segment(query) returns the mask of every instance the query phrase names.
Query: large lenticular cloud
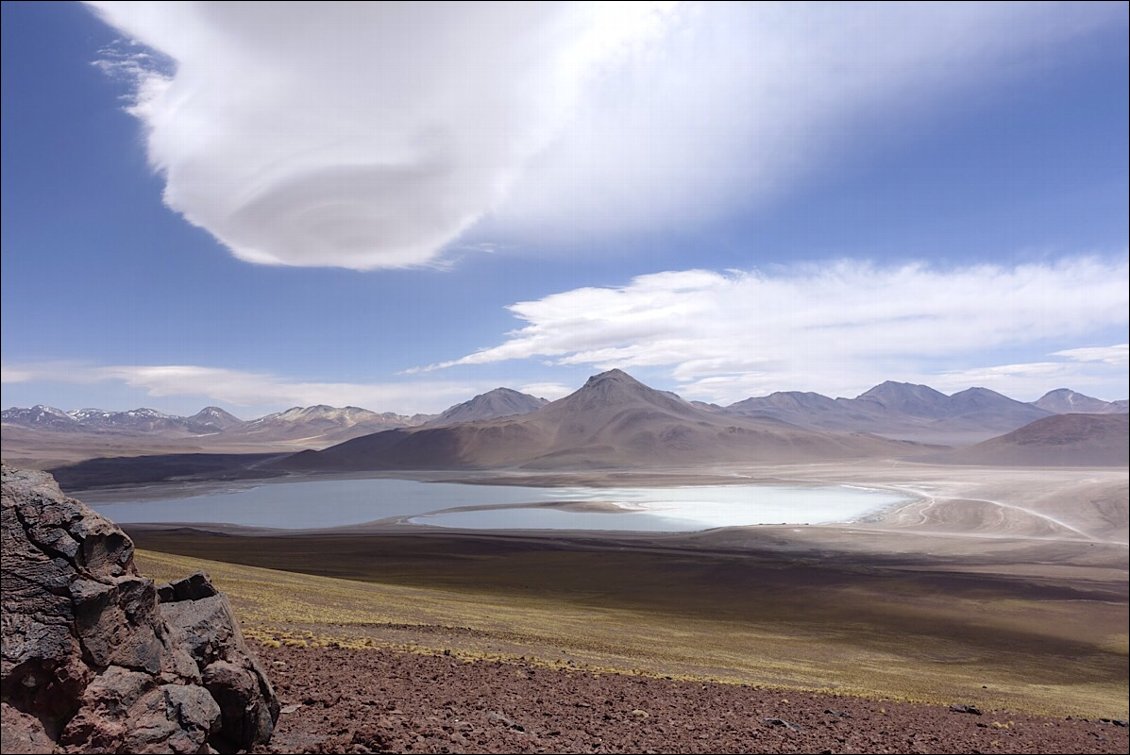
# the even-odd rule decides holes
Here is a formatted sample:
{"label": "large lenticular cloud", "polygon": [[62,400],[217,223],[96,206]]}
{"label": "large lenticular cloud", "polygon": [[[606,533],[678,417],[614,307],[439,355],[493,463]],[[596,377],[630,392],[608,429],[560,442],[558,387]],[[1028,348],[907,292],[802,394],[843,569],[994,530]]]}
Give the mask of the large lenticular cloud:
{"label": "large lenticular cloud", "polygon": [[529,157],[556,134],[589,67],[616,55],[660,20],[652,7],[605,9],[557,4],[369,3],[94,3],[107,22],[171,59],[172,74],[129,64],[129,72],[139,77],[135,114],[147,128],[150,162],[166,179],[165,202],[227,245],[239,258],[258,263],[337,266],[361,269],[426,264],[502,199]]}
{"label": "large lenticular cloud", "polygon": [[556,240],[627,233],[711,220],[781,193],[805,175],[832,167],[845,155],[865,151],[921,116],[952,106],[956,95],[1038,68],[1049,48],[1113,23],[1126,24],[1123,4],[941,3],[937,4],[611,3],[174,3],[92,2],[102,17],[125,35],[168,58],[166,67],[154,68],[146,54],[112,58],[137,80],[135,113],[146,129],[149,159],[166,181],[165,203],[227,245],[239,258],[258,263],[367,269],[428,264],[476,224],[493,241],[553,244]]}

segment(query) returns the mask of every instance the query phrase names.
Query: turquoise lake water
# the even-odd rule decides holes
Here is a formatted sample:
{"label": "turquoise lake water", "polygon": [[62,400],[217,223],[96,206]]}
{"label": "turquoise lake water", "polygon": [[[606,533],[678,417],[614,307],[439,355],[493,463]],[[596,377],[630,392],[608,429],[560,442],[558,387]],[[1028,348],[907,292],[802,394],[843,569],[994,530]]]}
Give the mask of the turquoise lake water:
{"label": "turquoise lake water", "polygon": [[[755,485],[722,485],[646,488],[527,487],[419,481],[383,478],[316,480],[268,483],[252,487],[184,496],[122,501],[104,500],[91,503],[92,507],[119,523],[219,523],[270,528],[299,529],[339,527],[381,521],[461,529],[533,529],[689,532],[713,528],[765,524],[814,524],[851,521],[908,499],[900,493],[843,486],[812,487]],[[577,505],[595,502],[616,504],[613,513],[546,506],[553,503]],[[502,506],[506,508],[449,511],[457,507]]]}

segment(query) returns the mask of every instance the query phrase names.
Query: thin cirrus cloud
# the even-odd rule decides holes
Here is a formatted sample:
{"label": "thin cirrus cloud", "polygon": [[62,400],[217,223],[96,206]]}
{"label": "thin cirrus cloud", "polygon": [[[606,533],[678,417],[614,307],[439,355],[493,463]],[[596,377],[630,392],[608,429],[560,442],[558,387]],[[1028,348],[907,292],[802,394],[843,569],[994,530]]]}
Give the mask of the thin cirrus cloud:
{"label": "thin cirrus cloud", "polygon": [[90,3],[105,21],[165,59],[131,46],[109,54],[102,64],[135,82],[133,112],[144,126],[150,163],[165,179],[165,204],[210,233],[246,262],[373,269],[439,263],[445,247],[477,233],[502,242],[616,233],[704,220],[788,190],[791,184],[920,113],[948,106],[952,94],[989,86],[1003,75],[1021,75],[1042,64],[1056,47],[1125,18],[1119,4],[939,3],[935,4],[615,3]]}
{"label": "thin cirrus cloud", "polygon": [[[1069,388],[1110,400],[1126,398],[1125,361],[1117,371],[1111,371],[1112,363],[1100,358],[1071,358],[1067,360],[1030,362],[945,371],[932,377],[932,386],[944,391],[956,391],[972,386],[986,387],[1014,396],[1034,398],[1056,388]],[[1096,352],[1126,350],[1126,343],[1107,347],[1091,347],[1067,351]],[[1052,352],[1049,357],[1062,356],[1063,352]],[[1121,381],[1114,379],[1120,372],[1122,376]]]}
{"label": "thin cirrus cloud", "polygon": [[267,411],[298,405],[330,404],[336,406],[355,405],[380,411],[413,412],[438,412],[450,405],[494,387],[483,382],[442,380],[375,383],[323,382],[297,380],[269,373],[192,365],[97,365],[66,363],[44,363],[40,364],[5,364],[0,372],[2,383],[50,382],[80,384],[118,383],[143,391],[150,397],[202,397],[210,401]]}
{"label": "thin cirrus cloud", "polygon": [[1127,366],[1130,362],[1130,344],[1119,344],[1105,347],[1088,347],[1069,349],[1053,352],[1053,356],[1058,356],[1081,362],[1097,362],[1114,366]]}
{"label": "thin cirrus cloud", "polygon": [[[996,388],[1029,391],[1034,385],[1018,380],[1019,373],[1032,374],[1038,367],[990,370],[1001,348],[1047,349],[1057,378],[1079,377],[1079,388],[1100,385],[1108,391],[1126,391],[1126,346],[1074,346],[1125,337],[1130,301],[1127,258],[1074,257],[1051,262],[1011,266],[979,265],[940,270],[920,263],[886,267],[855,261],[757,271],[674,271],[636,277],[624,286],[574,289],[508,307],[523,324],[495,346],[415,370],[419,372],[524,359],[549,359],[558,364],[664,371],[686,395],[724,403],[776,390],[814,390],[835,395],[852,395],[888,378],[964,388],[988,375]],[[947,367],[929,373],[932,363]]]}

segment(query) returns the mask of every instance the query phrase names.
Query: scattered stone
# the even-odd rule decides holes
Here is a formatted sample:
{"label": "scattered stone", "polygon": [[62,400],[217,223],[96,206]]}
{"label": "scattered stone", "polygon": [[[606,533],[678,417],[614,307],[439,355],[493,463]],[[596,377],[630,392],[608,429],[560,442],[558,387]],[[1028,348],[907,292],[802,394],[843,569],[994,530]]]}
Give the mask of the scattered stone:
{"label": "scattered stone", "polygon": [[524,732],[525,730],[524,726],[516,722],[500,712],[493,711],[488,714],[488,722],[500,724],[516,731]]}
{"label": "scattered stone", "polygon": [[774,717],[762,719],[767,725],[778,727],[783,727],[791,731],[800,731],[801,727],[783,719]]}
{"label": "scattered stone", "polygon": [[970,714],[979,716],[983,714],[979,708],[973,705],[961,704],[949,705],[949,710],[954,712]]}

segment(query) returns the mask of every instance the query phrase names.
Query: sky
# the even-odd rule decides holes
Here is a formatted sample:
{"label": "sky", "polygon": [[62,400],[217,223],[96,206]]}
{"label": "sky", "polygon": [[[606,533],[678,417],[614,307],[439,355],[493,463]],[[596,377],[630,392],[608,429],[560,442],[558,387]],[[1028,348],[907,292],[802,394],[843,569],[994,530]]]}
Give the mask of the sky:
{"label": "sky", "polygon": [[0,110],[0,352],[3,405],[122,410],[144,406],[182,415],[215,404],[247,419],[301,404],[357,405],[377,411],[434,412],[500,385],[558,399],[599,371],[619,367],[657,388],[721,405],[786,389],[852,397],[885,380],[926,384],[948,393],[980,385],[1026,401],[1063,386],[1107,400],[1127,397],[1130,221],[1127,3],[498,3],[6,3],[2,4],[2,106]]}

